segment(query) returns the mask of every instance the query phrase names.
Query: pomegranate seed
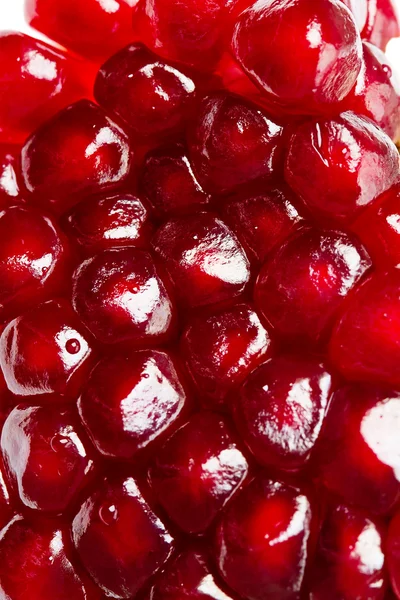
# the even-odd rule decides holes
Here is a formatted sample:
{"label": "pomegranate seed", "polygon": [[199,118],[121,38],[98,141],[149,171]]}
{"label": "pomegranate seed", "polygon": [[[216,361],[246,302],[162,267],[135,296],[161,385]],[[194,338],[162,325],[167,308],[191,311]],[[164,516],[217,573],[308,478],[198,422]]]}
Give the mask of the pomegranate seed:
{"label": "pomegranate seed", "polygon": [[207,315],[196,316],[190,321],[183,334],[181,345],[181,354],[194,381],[198,394],[202,401],[215,407],[224,402],[229,403],[229,393],[270,353],[271,341],[268,331],[263,327],[257,315],[248,304],[239,304],[234,307],[220,310]]}
{"label": "pomegranate seed", "polygon": [[126,247],[106,250],[83,262],[76,271],[73,280],[73,305],[80,318],[96,338],[102,343],[112,343],[126,341],[139,343],[164,341],[170,337],[175,321],[175,309],[167,289],[168,285],[161,276],[150,254],[137,248]]}
{"label": "pomegranate seed", "polygon": [[91,452],[81,431],[81,427],[75,414],[71,409],[62,409],[58,406],[39,406],[18,405],[9,415],[3,427],[1,438],[1,447],[2,455],[13,485],[18,491],[19,498],[29,508],[60,513],[64,511],[85,483],[93,468],[93,461],[90,457]]}
{"label": "pomegranate seed", "polygon": [[0,32],[0,83],[2,91],[0,98],[0,140],[15,143],[22,143],[28,135],[42,123],[61,109],[90,92],[92,76],[88,65],[50,46],[23,33],[11,32]]}
{"label": "pomegranate seed", "polygon": [[87,198],[73,207],[64,218],[65,229],[69,236],[86,249],[92,251],[97,251],[111,247],[131,245],[141,247],[148,247],[153,228],[148,209],[141,199],[129,193],[105,194],[98,197]]}
{"label": "pomegranate seed", "polygon": [[400,375],[398,367],[400,356],[400,349],[398,341],[400,328],[400,299],[398,291],[400,284],[400,273],[394,269],[391,273],[374,274],[367,278],[351,296],[346,303],[335,327],[330,343],[330,356],[334,365],[347,379],[380,382],[396,386],[400,385]]}
{"label": "pomegranate seed", "polygon": [[[375,198],[392,186],[399,176],[399,158],[397,149],[391,140],[376,126],[369,119],[347,112],[334,119],[313,121],[308,121],[295,127],[293,131],[286,160],[285,178],[296,194],[300,196],[309,209],[317,215],[336,221],[348,221],[356,216],[357,211],[371,203]],[[310,171],[314,175],[310,179]]]}
{"label": "pomegranate seed", "polygon": [[98,192],[105,188],[115,187],[127,178],[131,165],[131,152],[127,137],[120,128],[111,121],[99,107],[86,100],[82,100],[63,110],[37,130],[26,142],[22,150],[22,171],[25,183],[29,191],[34,193],[49,206],[61,213],[78,201],[80,195]]}
{"label": "pomegranate seed", "polygon": [[186,405],[186,394],[175,363],[167,353],[159,351],[142,350],[128,355],[114,355],[102,359],[93,370],[78,402],[78,406],[81,417],[94,444],[99,451],[106,456],[131,459],[137,451],[150,445],[161,436],[165,436],[178,426],[180,417]]}
{"label": "pomegranate seed", "polygon": [[195,172],[204,188],[207,192],[221,194],[260,179],[269,180],[279,165],[282,153],[282,128],[272,121],[258,109],[235,96],[221,93],[205,97],[201,103],[189,135],[189,152]]}
{"label": "pomegranate seed", "polygon": [[66,301],[50,301],[33,308],[7,325],[0,337],[0,363],[8,388],[15,394],[23,396],[57,393],[73,393],[79,386],[86,373],[91,352],[90,342],[85,333],[80,333],[84,330]]}
{"label": "pomegranate seed", "polygon": [[135,595],[148,580],[164,563],[171,553],[173,540],[162,523],[146,502],[132,477],[118,477],[112,480],[104,479],[96,490],[82,505],[73,522],[72,529],[73,541],[83,564],[95,582],[105,591],[107,596],[111,595],[115,598],[128,599]]}
{"label": "pomegranate seed", "polygon": [[107,57],[133,40],[133,35],[131,29],[131,20],[132,8],[138,0],[114,0],[110,3],[99,0],[85,0],[84,4],[77,0],[59,0],[55,3],[51,0],[25,0],[25,18],[31,26],[60,44],[95,61],[99,61]]}
{"label": "pomegranate seed", "polygon": [[384,514],[390,511],[400,498],[399,462],[400,442],[397,433],[397,423],[400,418],[400,397],[398,393],[368,385],[354,385],[345,387],[336,392],[328,413],[317,453],[321,478],[328,489],[339,495],[346,502],[366,510],[373,514]]}
{"label": "pomegranate seed", "polygon": [[13,598],[13,600],[26,600],[29,594],[29,600],[42,600],[47,597],[56,600],[85,600],[89,599],[88,590],[84,582],[70,561],[68,533],[52,524],[38,521],[33,525],[20,516],[16,516],[2,531],[0,535],[0,551],[2,558],[0,566],[0,594],[5,598]]}
{"label": "pomegranate seed", "polygon": [[247,461],[238,447],[230,428],[223,418],[211,412],[201,412],[196,415],[173,436],[156,455],[155,462],[150,471],[150,482],[158,500],[170,518],[186,533],[199,533],[207,529],[218,514],[219,510],[226,504],[246,477],[248,468]]}
{"label": "pomegranate seed", "polygon": [[262,0],[250,6],[240,16],[235,28],[232,45],[234,55],[246,73],[261,90],[273,113],[281,116],[289,113],[300,114],[319,114],[331,109],[349,93],[354,85],[362,64],[361,41],[354,20],[339,0],[310,0],[275,2]]}
{"label": "pomegranate seed", "polygon": [[196,89],[194,81],[176,68],[162,61],[140,44],[133,44],[115,54],[102,66],[97,76],[94,93],[97,100],[101,106],[116,118],[120,118],[133,133],[143,137],[154,136],[160,137],[170,135],[181,131],[192,112]]}
{"label": "pomegranate seed", "polygon": [[340,231],[323,231],[307,228],[300,231],[286,241],[264,265],[258,277],[255,289],[256,304],[263,315],[280,335],[289,338],[298,337],[314,342],[321,338],[331,324],[335,314],[342,304],[346,296],[356,285],[370,265],[369,257],[357,240]]}
{"label": "pomegranate seed", "polygon": [[184,147],[180,145],[166,147],[162,147],[148,154],[145,160],[140,179],[140,187],[143,194],[147,199],[158,216],[162,217],[171,216],[200,209],[210,201],[210,197],[202,188],[196,178]]}
{"label": "pomegranate seed", "polygon": [[255,256],[259,261],[264,262],[266,258],[274,247],[282,243],[297,227],[301,223],[302,219],[295,207],[296,199],[290,189],[283,185],[279,188],[272,187],[259,195],[245,195],[228,199],[223,212],[225,220],[232,229],[248,253]]}
{"label": "pomegranate seed", "polygon": [[309,498],[298,489],[281,483],[260,478],[254,480],[231,501],[222,517],[217,530],[216,555],[220,572],[227,584],[242,597],[254,600],[273,600],[277,598],[298,599],[303,582],[312,527],[312,512]]}
{"label": "pomegranate seed", "polygon": [[342,505],[336,505],[329,510],[322,527],[316,561],[312,571],[312,588],[310,598],[314,600],[336,600],[340,598],[347,600],[358,598],[363,598],[371,600],[383,600],[387,586],[387,577],[385,559],[385,530],[382,524],[375,519],[371,519],[356,509]]}
{"label": "pomegranate seed", "polygon": [[302,468],[308,459],[317,441],[325,415],[331,391],[331,376],[318,358],[303,356],[281,356],[271,359],[256,369],[247,379],[238,392],[234,410],[236,424],[243,439],[253,453],[259,463],[282,470],[293,471]]}

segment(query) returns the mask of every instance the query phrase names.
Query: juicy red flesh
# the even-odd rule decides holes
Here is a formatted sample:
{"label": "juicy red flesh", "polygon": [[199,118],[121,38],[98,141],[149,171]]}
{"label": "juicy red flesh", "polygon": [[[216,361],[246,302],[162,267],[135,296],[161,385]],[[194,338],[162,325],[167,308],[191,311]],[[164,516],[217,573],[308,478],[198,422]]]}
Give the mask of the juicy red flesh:
{"label": "juicy red flesh", "polygon": [[112,480],[106,479],[97,490],[83,503],[72,524],[72,532],[74,544],[82,562],[93,579],[107,594],[115,598],[128,599],[135,595],[147,581],[167,560],[173,548],[173,540],[160,520],[153,512],[142,495],[134,479],[130,476],[124,477],[120,476]]}
{"label": "juicy red flesh", "polygon": [[65,109],[43,125],[26,141],[22,151],[22,171],[26,188],[54,210],[62,212],[71,205],[76,203],[80,195],[98,192],[105,188],[115,187],[127,178],[131,164],[131,151],[126,134],[106,116],[104,112],[94,104],[86,100],[81,100]]}
{"label": "juicy red flesh", "polygon": [[207,529],[218,514],[219,510],[225,505],[246,477],[248,467],[247,462],[236,442],[230,428],[222,417],[210,412],[204,412],[196,415],[173,436],[156,455],[155,461],[150,471],[150,481],[158,501],[177,526],[187,533],[199,533]]}
{"label": "juicy red flesh", "polygon": [[270,354],[271,344],[269,333],[262,325],[257,314],[249,305],[239,304],[231,308],[223,309],[206,315],[195,317],[189,322],[181,341],[181,355],[194,382],[197,392],[203,403],[216,407],[225,401],[229,405],[229,395],[252,370]]}
{"label": "juicy red flesh", "polygon": [[351,600],[355,598],[367,598],[371,600],[383,600],[388,583],[385,556],[386,531],[382,523],[376,519],[367,517],[364,513],[353,508],[342,505],[337,505],[329,509],[324,521],[313,568],[314,580],[311,586],[311,600],[336,600],[340,597],[344,600]]}
{"label": "juicy red flesh", "polygon": [[170,434],[172,428],[177,427],[177,423],[186,405],[186,393],[172,358],[166,352],[142,350],[128,355],[117,355],[104,358],[96,365],[83,389],[78,405],[82,420],[96,448],[106,456],[130,459],[141,449],[151,444],[161,436]]}
{"label": "juicy red flesh", "polygon": [[13,487],[17,489],[20,498],[24,504],[30,508],[48,512],[60,513],[66,510],[71,501],[83,487],[93,468],[93,461],[90,457],[91,449],[83,433],[77,414],[71,409],[63,409],[58,406],[30,406],[20,404],[10,413],[3,427],[1,439],[1,447],[2,457],[10,477]]}
{"label": "juicy red flesh", "polygon": [[271,257],[262,268],[255,286],[255,296],[256,304],[261,313],[269,322],[279,335],[289,338],[298,337],[315,343],[324,333],[349,292],[354,288],[371,264],[368,256],[358,240],[338,231],[323,231],[305,228],[287,240]]}
{"label": "juicy red flesh", "polygon": [[317,441],[326,412],[331,391],[332,377],[317,358],[300,356],[281,356],[271,359],[256,369],[247,379],[238,391],[234,411],[235,421],[239,432],[259,463],[285,471],[294,471],[304,467]]}
{"label": "juicy red flesh", "polygon": [[99,253],[83,262],[78,268],[73,277],[73,305],[78,315],[96,338],[102,343],[113,343],[125,341],[140,343],[153,343],[163,341],[168,338],[174,325],[175,311],[173,302],[152,258],[148,252],[127,246],[122,248],[113,248]]}
{"label": "juicy red flesh", "polygon": [[233,95],[221,94],[214,94],[203,99],[198,110],[197,118],[193,122],[189,136],[189,153],[195,173],[206,191],[216,194],[228,192],[257,180],[268,180],[279,165],[282,153],[282,129],[259,110]]}
{"label": "juicy red flesh", "polygon": [[394,507],[400,497],[399,460],[399,441],[396,424],[400,416],[400,398],[398,392],[366,385],[349,385],[336,392],[329,410],[321,438],[321,442],[318,452],[318,458],[320,465],[320,476],[327,487],[348,503],[363,508],[371,514],[386,514]]}
{"label": "juicy red flesh", "polygon": [[[308,121],[294,128],[290,142],[286,159],[285,176],[287,182],[310,210],[320,217],[334,221],[348,221],[354,218],[359,210],[371,203],[375,198],[392,186],[398,177],[398,151],[390,139],[369,120],[347,111],[335,119],[312,121]],[[308,176],[313,172],[313,177]]]}
{"label": "juicy red flesh", "polygon": [[[274,600],[278,597],[287,600],[294,600],[298,598],[304,577],[310,538],[312,531],[312,511],[309,498],[296,488],[261,477],[253,481],[239,493],[228,506],[219,523],[216,536],[216,557],[221,575],[229,586],[243,597],[258,600]],[[295,521],[296,527],[292,534],[290,529]]]}
{"label": "juicy red flesh", "polygon": [[161,137],[180,132],[192,112],[196,89],[194,81],[176,68],[162,61],[143,46],[134,44],[122,50],[108,60],[101,68],[97,76],[94,92],[96,99],[103,108],[116,118],[122,119],[127,127],[136,135],[144,137],[154,136]]}
{"label": "juicy red flesh", "polygon": [[224,222],[209,213],[202,212],[194,215],[172,219],[166,222],[157,232],[152,243],[155,252],[164,263],[174,284],[176,293],[181,303],[189,307],[195,307],[225,302],[241,294],[250,278],[250,268],[248,260],[239,242]]}
{"label": "juicy red flesh", "polygon": [[0,140],[15,143],[23,142],[28,134],[59,110],[88,94],[91,86],[90,68],[83,62],[23,33],[9,32],[0,32],[0,83],[2,91],[0,98]]}

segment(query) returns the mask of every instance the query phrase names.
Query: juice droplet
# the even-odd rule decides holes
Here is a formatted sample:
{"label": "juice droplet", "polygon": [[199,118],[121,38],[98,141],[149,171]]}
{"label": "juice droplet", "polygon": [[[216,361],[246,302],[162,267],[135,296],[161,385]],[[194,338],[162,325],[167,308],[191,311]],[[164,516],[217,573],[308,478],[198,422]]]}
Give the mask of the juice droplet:
{"label": "juice droplet", "polygon": [[108,502],[101,505],[99,509],[99,516],[102,522],[106,525],[110,525],[118,519],[118,512],[116,506],[113,504]]}
{"label": "juice droplet", "polygon": [[81,349],[81,345],[78,339],[68,339],[66,343],[66,348],[67,352],[71,354],[75,354],[79,353]]}

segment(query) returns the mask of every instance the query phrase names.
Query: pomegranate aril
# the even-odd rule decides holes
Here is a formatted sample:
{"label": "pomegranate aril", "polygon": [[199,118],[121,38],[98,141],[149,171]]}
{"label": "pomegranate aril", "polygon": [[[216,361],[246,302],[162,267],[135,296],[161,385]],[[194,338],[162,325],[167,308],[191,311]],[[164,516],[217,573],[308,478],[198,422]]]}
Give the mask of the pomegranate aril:
{"label": "pomegranate aril", "polygon": [[331,337],[329,353],[333,365],[349,380],[361,380],[384,383],[398,387],[400,383],[400,374],[399,370],[400,352],[399,340],[400,330],[400,272],[395,269],[387,273],[375,273],[368,277],[352,295],[344,305]]}
{"label": "pomegranate aril", "polygon": [[90,457],[93,453],[83,433],[77,414],[70,408],[61,408],[57,405],[40,407],[21,404],[14,408],[8,417],[2,429],[1,442],[2,457],[13,485],[23,503],[30,508],[49,512],[62,513],[85,484],[93,469],[93,461]]}
{"label": "pomegranate aril", "polygon": [[[285,176],[287,182],[310,210],[318,216],[331,220],[347,222],[354,218],[359,210],[371,203],[374,199],[393,185],[399,176],[399,158],[397,148],[387,135],[368,119],[347,111],[335,119],[313,120],[307,121],[293,128],[286,159]],[[310,179],[310,171],[314,175]]]}
{"label": "pomegranate aril", "polygon": [[272,187],[264,191],[259,195],[243,195],[238,197],[228,198],[223,209],[224,218],[249,254],[255,256],[259,261],[263,262],[274,247],[281,243],[301,224],[302,220],[295,205],[297,199],[286,185],[282,184],[278,187]]}
{"label": "pomegranate aril", "polygon": [[257,108],[236,96],[224,93],[216,93],[204,98],[199,105],[197,116],[192,122],[188,137],[190,158],[199,181],[207,192],[215,194],[225,193],[258,180],[269,180],[281,164],[283,147],[282,128],[271,120]]}
{"label": "pomegranate aril", "polygon": [[210,569],[208,557],[202,552],[195,549],[188,549],[175,557],[165,568],[165,569],[157,578],[151,589],[150,596],[151,600],[234,600],[231,595],[222,590]]}
{"label": "pomegranate aril", "polygon": [[71,562],[70,555],[68,532],[49,523],[38,521],[32,524],[20,516],[16,516],[0,533],[0,551],[2,558],[0,565],[0,597],[16,600],[43,600],[47,598],[54,600],[88,600],[88,588]]}
{"label": "pomegranate aril", "polygon": [[132,9],[136,3],[136,0],[114,0],[110,3],[99,0],[87,0],[83,3],[78,0],[34,0],[25,0],[25,17],[31,26],[60,44],[98,63],[132,41],[134,37],[131,28]]}
{"label": "pomegranate aril", "polygon": [[95,582],[110,596],[121,599],[129,599],[136,594],[167,560],[173,548],[173,540],[163,524],[144,499],[133,477],[118,477],[111,479],[104,479],[93,493],[82,505],[72,524],[72,535],[76,549],[83,564]]}
{"label": "pomegranate aril", "polygon": [[133,44],[120,51],[109,59],[101,68],[97,76],[94,91],[96,100],[106,111],[117,119],[121,119],[129,130],[138,136],[162,138],[182,131],[193,111],[196,94],[196,87],[193,79],[173,66],[168,64],[139,44]]}
{"label": "pomegranate aril", "polygon": [[258,309],[279,335],[288,338],[300,338],[313,342],[318,341],[331,324],[335,314],[342,304],[348,293],[354,288],[371,264],[368,255],[357,239],[343,232],[306,228],[301,230],[286,241],[265,263],[258,277],[255,288],[255,298]]}
{"label": "pomegranate aril", "polygon": [[352,225],[352,229],[364,244],[373,260],[375,265],[382,269],[386,270],[388,267],[400,265],[400,231],[399,227],[400,219],[400,185],[396,184],[363,211]]}
{"label": "pomegranate aril", "polygon": [[[250,6],[241,14],[235,27],[232,45],[234,55],[247,74],[261,90],[273,113],[281,116],[289,113],[300,114],[318,114],[330,110],[350,92],[355,83],[362,64],[361,40],[354,21],[348,11],[339,0],[287,0],[283,2],[273,2],[262,0]],[[300,61],[302,69],[297,68]]]}
{"label": "pomegranate aril", "polygon": [[222,508],[232,496],[246,477],[248,468],[247,462],[236,442],[235,436],[223,417],[211,412],[200,412],[170,438],[157,454],[149,475],[152,487],[158,501],[172,520],[186,533],[201,533],[209,527]]}
{"label": "pomegranate aril", "polygon": [[399,141],[400,131],[400,82],[387,57],[380,49],[367,42],[363,42],[363,66],[358,77],[356,85],[341,105],[341,111],[350,110],[361,115],[371,118],[395,142]]}
{"label": "pomegranate aril", "polygon": [[91,74],[89,65],[23,33],[11,32],[0,32],[0,83],[1,87],[0,104],[0,140],[14,143],[23,142],[27,136],[42,123],[62,108],[90,93],[91,83]]}
{"label": "pomegranate aril", "polygon": [[400,36],[400,24],[398,7],[395,0],[368,0],[368,16],[367,23],[362,33],[362,37],[384,51],[390,39]]}
{"label": "pomegranate aril", "polygon": [[250,278],[250,266],[247,258],[239,242],[224,222],[213,215],[205,212],[201,212],[194,215],[178,217],[167,221],[157,232],[153,240],[153,247],[160,260],[164,261],[175,288],[178,297],[182,304],[189,307],[196,307],[230,301],[242,293]]}
{"label": "pomegranate aril", "polygon": [[108,118],[102,109],[88,100],[81,100],[60,112],[38,129],[26,142],[22,150],[22,171],[26,187],[37,196],[38,200],[60,213],[77,203],[81,196],[115,187],[123,183],[129,174],[132,160],[132,156],[128,138],[124,132]]}
{"label": "pomegranate aril", "polygon": [[327,415],[317,451],[316,458],[320,466],[320,477],[328,489],[342,498],[345,502],[367,510],[371,514],[386,514],[392,509],[400,498],[399,460],[400,452],[400,443],[397,427],[400,417],[400,397],[398,392],[369,385],[354,385],[345,387],[336,392]]}
{"label": "pomegranate aril", "polygon": [[12,145],[0,144],[0,209],[2,210],[12,204],[16,204],[23,200],[24,196],[27,195],[25,190],[23,189],[20,165],[20,147]]}
{"label": "pomegranate aril", "polygon": [[93,370],[78,402],[80,415],[95,446],[103,455],[125,459],[131,458],[141,449],[145,448],[178,426],[187,403],[186,392],[173,359],[167,353],[159,351],[143,350],[135,353],[110,356],[102,359]]}
{"label": "pomegranate aril", "polygon": [[301,469],[306,463],[318,439],[325,416],[332,388],[332,377],[318,358],[310,356],[286,356],[273,358],[257,368],[246,380],[236,394],[234,410],[235,421],[242,438],[248,446],[259,463],[285,471],[295,471]]}
{"label": "pomegranate aril", "polygon": [[168,284],[160,274],[150,254],[140,249],[128,247],[109,249],[99,253],[83,262],[78,268],[73,277],[73,305],[80,318],[95,337],[102,343],[133,342],[137,344],[145,344],[166,341],[174,330],[175,320],[175,308],[168,291]]}
{"label": "pomegranate aril", "polygon": [[227,584],[242,597],[254,600],[297,600],[300,596],[313,530],[311,502],[305,493],[291,486],[261,477],[255,479],[234,497],[221,517],[216,536],[216,558],[220,572]]}
{"label": "pomegranate aril", "polygon": [[263,326],[254,310],[248,304],[239,304],[231,308],[222,309],[206,315],[196,316],[191,319],[184,331],[181,343],[181,355],[194,381],[200,401],[210,406],[217,407],[225,402],[229,405],[229,394],[264,358],[270,354],[271,346],[271,340],[268,332]]}
{"label": "pomegranate aril", "polygon": [[337,505],[329,508],[322,526],[315,560],[311,573],[311,586],[310,600],[352,600],[356,599],[383,600],[388,585],[385,556],[385,550],[386,534],[384,525],[376,519],[372,519],[356,509],[342,505]]}
{"label": "pomegranate aril", "polygon": [[147,199],[158,217],[172,216],[200,209],[209,203],[210,197],[202,188],[196,178],[184,147],[180,145],[162,147],[153,151],[146,156],[140,178],[140,190]]}
{"label": "pomegranate aril", "polygon": [[132,246],[145,247],[149,245],[153,227],[149,210],[140,198],[128,193],[118,193],[86,198],[72,208],[64,218],[64,228],[68,235],[81,246],[89,251],[96,251],[117,246]]}
{"label": "pomegranate aril", "polygon": [[23,206],[12,206],[0,212],[0,278],[2,282],[0,294],[0,314],[3,318],[13,316],[20,311],[31,307],[34,301],[43,300],[61,290],[65,285],[65,277],[69,274],[68,261],[68,251],[66,247],[66,241],[59,231],[53,219],[43,214],[35,208],[25,205]]}
{"label": "pomegranate aril", "polygon": [[53,300],[34,307],[8,324],[2,333],[0,339],[0,363],[8,388],[12,393],[23,396],[57,393],[73,393],[80,385],[86,374],[92,349],[90,340],[70,306],[64,300],[58,301]]}

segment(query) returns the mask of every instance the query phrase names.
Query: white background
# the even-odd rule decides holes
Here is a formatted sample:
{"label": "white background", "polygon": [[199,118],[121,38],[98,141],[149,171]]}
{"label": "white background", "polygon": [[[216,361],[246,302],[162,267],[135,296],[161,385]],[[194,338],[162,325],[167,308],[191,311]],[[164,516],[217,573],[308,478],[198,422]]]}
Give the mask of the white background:
{"label": "white background", "polygon": [[[24,20],[23,13],[23,8],[24,0],[0,0],[0,30],[15,30],[27,32],[36,37],[43,37],[39,34],[29,29]],[[387,49],[387,53],[392,62],[392,65],[400,77],[400,38],[390,42]],[[400,0],[395,0],[399,7],[400,12]],[[59,0],[54,0],[52,1],[56,2]]]}

